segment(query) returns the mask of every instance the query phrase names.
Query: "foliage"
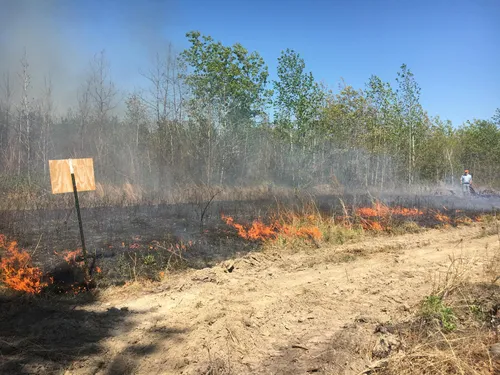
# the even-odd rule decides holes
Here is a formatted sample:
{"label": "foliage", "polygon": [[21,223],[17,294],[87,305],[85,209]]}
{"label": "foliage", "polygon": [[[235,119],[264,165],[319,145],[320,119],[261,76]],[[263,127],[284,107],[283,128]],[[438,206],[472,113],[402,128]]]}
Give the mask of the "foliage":
{"label": "foliage", "polygon": [[427,296],[422,305],[421,315],[426,321],[430,321],[437,320],[441,325],[445,331],[452,331],[456,329],[456,318],[452,309],[444,304],[441,298],[435,295]]}
{"label": "foliage", "polygon": [[270,83],[267,65],[259,52],[251,52],[238,43],[229,46],[197,31],[187,32],[188,48],[177,55],[170,46],[165,53],[159,53],[147,71],[142,73],[146,85],[122,96],[112,78],[112,70],[104,50],[93,57],[76,94],[77,105],[70,109],[55,108],[52,83],[49,79],[37,98],[33,85],[39,73],[26,54],[21,58],[17,81],[6,72],[0,86],[0,190],[4,193],[22,190],[34,196],[45,196],[49,186],[48,160],[71,157],[91,157],[95,159],[96,177],[104,184],[118,185],[130,183],[149,192],[171,191],[189,186],[238,185],[289,185],[300,188],[326,184],[338,190],[375,188],[382,189],[425,183],[458,185],[463,168],[472,169],[475,183],[485,186],[500,186],[500,109],[489,119],[474,119],[459,126],[437,116],[430,118],[420,102],[421,89],[413,72],[404,63],[398,70],[394,86],[375,75],[370,76],[363,89],[343,83],[335,93],[317,81],[299,53],[291,49],[282,50],[277,62],[277,79]]}
{"label": "foliage", "polygon": [[276,96],[274,101],[276,122],[277,129],[290,137],[292,140],[299,141],[314,131],[314,127],[319,117],[320,110],[323,105],[323,101],[325,94],[319,85],[315,80],[311,72],[305,72],[305,63],[298,53],[288,48],[286,51],[282,51],[281,55],[278,59],[277,75],[279,79],[273,83]]}
{"label": "foliage", "polygon": [[198,31],[193,31],[186,34],[191,46],[179,55],[183,62],[189,66],[191,70],[186,77],[186,82],[190,88],[194,99],[210,109],[219,126],[226,128],[241,121],[248,121],[261,114],[266,100],[270,93],[266,88],[268,73],[267,68],[261,56],[256,52],[249,53],[241,44],[237,43],[231,47],[224,46],[221,42],[215,42],[211,36],[202,36]]}

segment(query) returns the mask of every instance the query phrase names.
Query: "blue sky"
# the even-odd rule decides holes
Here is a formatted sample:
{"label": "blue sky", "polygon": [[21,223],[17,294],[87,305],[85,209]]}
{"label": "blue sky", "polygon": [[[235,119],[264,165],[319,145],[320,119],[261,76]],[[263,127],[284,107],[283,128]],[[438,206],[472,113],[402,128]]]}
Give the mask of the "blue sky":
{"label": "blue sky", "polygon": [[[58,36],[71,46],[72,54],[81,62],[104,48],[111,63],[113,75],[119,86],[130,88],[142,84],[138,69],[146,70],[153,52],[171,42],[178,51],[188,47],[185,35],[186,31],[197,30],[227,44],[242,43],[248,50],[260,52],[269,67],[271,78],[275,77],[277,59],[283,49],[291,48],[300,53],[317,80],[323,82],[336,91],[342,78],[356,88],[363,88],[372,73],[395,85],[394,79],[401,64],[405,62],[413,72],[422,89],[421,102],[430,115],[452,120],[455,126],[474,118],[491,118],[500,101],[500,0],[411,0],[308,0],[237,0],[142,0],[65,1],[45,0],[54,4],[50,16],[57,24]],[[34,4],[36,0],[22,0],[28,4]]]}

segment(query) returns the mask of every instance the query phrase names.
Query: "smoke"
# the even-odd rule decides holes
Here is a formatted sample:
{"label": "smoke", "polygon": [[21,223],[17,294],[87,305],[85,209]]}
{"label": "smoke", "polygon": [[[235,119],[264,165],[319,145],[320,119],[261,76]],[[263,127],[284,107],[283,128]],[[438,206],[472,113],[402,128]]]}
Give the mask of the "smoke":
{"label": "smoke", "polygon": [[118,87],[123,86],[127,89],[135,84],[133,76],[139,78],[139,68],[148,63],[155,52],[166,47],[165,29],[175,12],[175,4],[171,1],[150,0],[136,1],[129,0],[119,1],[5,0],[0,3],[0,78],[8,74],[16,93],[19,93],[20,83],[18,77],[21,67],[20,61],[26,52],[31,79],[32,99],[42,96],[47,79],[52,82],[54,99],[57,108],[62,111],[76,104],[78,87],[82,84],[88,73],[89,63],[95,54],[104,50],[110,63],[112,78]]}

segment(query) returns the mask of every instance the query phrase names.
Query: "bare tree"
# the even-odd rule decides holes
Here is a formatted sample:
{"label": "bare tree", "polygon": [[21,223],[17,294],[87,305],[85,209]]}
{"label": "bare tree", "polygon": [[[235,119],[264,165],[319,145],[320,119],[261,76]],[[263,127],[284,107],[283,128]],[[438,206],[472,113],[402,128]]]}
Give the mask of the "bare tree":
{"label": "bare tree", "polygon": [[44,84],[44,94],[40,106],[40,111],[41,122],[39,144],[39,152],[41,161],[43,165],[43,174],[44,178],[47,178],[47,174],[49,147],[50,144],[52,124],[53,122],[53,109],[52,86],[52,82],[50,78],[48,80],[46,77]]}
{"label": "bare tree", "polygon": [[170,44],[167,50],[165,56],[157,53],[150,69],[145,73],[141,73],[144,78],[148,81],[149,87],[142,99],[152,113],[156,123],[155,136],[155,144],[159,183],[161,187],[166,183],[167,167],[173,167],[176,163],[175,158],[181,142],[181,129],[183,121],[184,112],[183,108],[184,104],[185,88],[182,81],[182,72],[185,67],[179,64],[177,57],[174,53]]}
{"label": "bare tree", "polygon": [[22,173],[23,151],[23,143],[25,147],[26,163],[26,169],[28,181],[30,183],[31,157],[31,143],[30,102],[28,97],[31,86],[31,77],[29,71],[29,65],[26,50],[21,60],[21,72],[19,73],[19,77],[22,89],[21,94],[21,102],[18,110],[19,114],[18,139],[18,167],[17,172],[19,177]]}
{"label": "bare tree", "polygon": [[88,135],[87,140],[93,139],[92,145],[95,151],[95,157],[101,160],[101,165],[106,165],[109,154],[109,146],[107,143],[107,137],[112,133],[112,129],[107,129],[105,125],[110,125],[111,113],[118,103],[118,92],[113,82],[110,77],[110,66],[105,56],[105,52],[101,51],[100,53],[95,55],[90,65],[90,73],[86,83],[85,90],[81,101],[85,109],[90,109],[92,129]]}
{"label": "bare tree", "polygon": [[4,72],[0,88],[2,95],[0,99],[0,147],[3,167],[7,169],[10,164],[8,161],[12,156],[9,149],[10,141],[12,130],[11,131],[12,103],[13,93],[10,81],[10,74]]}

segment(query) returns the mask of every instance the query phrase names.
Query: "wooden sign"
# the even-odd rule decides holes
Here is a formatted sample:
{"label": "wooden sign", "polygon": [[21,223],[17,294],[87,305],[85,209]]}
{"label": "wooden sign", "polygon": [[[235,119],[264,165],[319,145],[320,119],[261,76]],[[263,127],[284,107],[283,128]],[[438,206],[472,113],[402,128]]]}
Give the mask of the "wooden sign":
{"label": "wooden sign", "polygon": [[95,184],[93,162],[93,158],[86,158],[82,159],[73,159],[49,160],[50,175],[53,194],[68,193],[73,192],[73,187],[71,174],[73,171],[76,183],[76,187],[78,191],[91,191],[96,189]]}

